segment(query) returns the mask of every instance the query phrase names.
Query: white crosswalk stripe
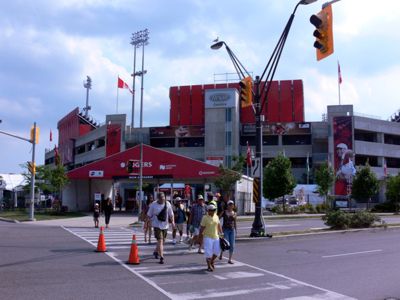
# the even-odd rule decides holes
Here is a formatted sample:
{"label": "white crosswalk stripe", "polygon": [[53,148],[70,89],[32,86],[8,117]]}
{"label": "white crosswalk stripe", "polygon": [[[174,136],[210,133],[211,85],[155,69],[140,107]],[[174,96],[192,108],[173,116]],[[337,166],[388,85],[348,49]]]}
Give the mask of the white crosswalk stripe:
{"label": "white crosswalk stripe", "polygon": [[[135,229],[123,228],[118,228],[104,229],[103,232],[107,249],[113,250],[114,249],[130,249],[134,233],[135,234],[140,256],[152,255],[155,247],[155,241],[154,237],[151,244],[144,242],[144,234],[141,228]],[[98,237],[99,239],[100,230],[96,228],[65,227],[70,231],[84,240],[95,246],[97,245]],[[175,245],[172,244],[172,240],[167,238],[164,248],[164,254],[191,254],[188,250],[188,245],[184,243],[178,243]]]}

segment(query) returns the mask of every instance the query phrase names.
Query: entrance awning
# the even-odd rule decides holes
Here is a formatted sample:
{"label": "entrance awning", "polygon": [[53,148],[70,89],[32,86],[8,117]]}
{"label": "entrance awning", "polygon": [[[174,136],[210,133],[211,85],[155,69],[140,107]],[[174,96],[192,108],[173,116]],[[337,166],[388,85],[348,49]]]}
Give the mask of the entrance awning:
{"label": "entrance awning", "polygon": [[[146,145],[143,145],[143,166],[142,170],[144,179],[162,178],[174,180],[182,179],[184,180],[213,179],[218,176],[218,167],[213,166],[203,162]],[[139,145],[124,151],[75,169],[67,173],[69,179],[102,179],[135,178],[139,176],[140,156],[140,145]],[[133,160],[134,169],[132,173],[128,173],[127,166],[129,160]]]}

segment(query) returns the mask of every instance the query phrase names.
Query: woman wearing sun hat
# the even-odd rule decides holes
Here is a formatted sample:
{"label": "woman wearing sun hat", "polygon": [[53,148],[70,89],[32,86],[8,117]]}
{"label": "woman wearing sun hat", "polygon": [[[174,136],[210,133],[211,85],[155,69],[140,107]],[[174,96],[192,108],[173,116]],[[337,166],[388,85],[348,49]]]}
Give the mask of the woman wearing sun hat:
{"label": "woman wearing sun hat", "polygon": [[220,252],[220,248],[219,235],[222,235],[222,230],[218,216],[216,213],[216,206],[210,203],[207,207],[207,214],[202,218],[200,226],[200,238],[204,237],[203,241],[204,251],[206,259],[207,265],[207,271],[211,272],[215,269],[214,264],[215,260],[218,256]]}

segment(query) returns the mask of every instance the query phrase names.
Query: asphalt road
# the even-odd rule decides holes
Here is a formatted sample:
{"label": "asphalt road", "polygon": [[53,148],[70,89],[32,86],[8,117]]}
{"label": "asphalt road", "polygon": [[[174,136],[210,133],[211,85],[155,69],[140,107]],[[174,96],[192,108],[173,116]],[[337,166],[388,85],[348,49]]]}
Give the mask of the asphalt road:
{"label": "asphalt road", "polygon": [[136,232],[139,246],[140,266],[126,265],[129,254],[133,228],[113,227],[105,232],[108,253],[94,253],[99,231],[91,227],[46,227],[0,222],[0,299],[193,299],[229,298],[234,299],[285,299],[289,300],[338,299],[381,300],[392,297],[400,298],[400,286],[397,279],[400,274],[398,263],[400,259],[400,229],[376,230],[302,237],[278,238],[237,242],[235,253],[235,265],[229,265],[225,258],[217,263],[215,273],[205,272],[205,261],[203,255],[188,251],[186,244],[173,245],[169,239],[166,248],[166,263],[162,266],[152,257],[153,245],[144,244],[141,229]]}

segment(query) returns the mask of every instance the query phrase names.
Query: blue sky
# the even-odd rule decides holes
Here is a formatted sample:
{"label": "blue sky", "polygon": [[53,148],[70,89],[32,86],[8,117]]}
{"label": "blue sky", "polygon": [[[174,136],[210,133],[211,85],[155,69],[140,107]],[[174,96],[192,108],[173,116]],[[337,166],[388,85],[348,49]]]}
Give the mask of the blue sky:
{"label": "blue sky", "polygon": [[[133,49],[129,42],[132,33],[148,27],[150,34],[150,43],[145,49],[144,116],[144,126],[161,126],[169,124],[169,87],[179,85],[213,83],[215,73],[234,72],[233,67],[225,51],[213,51],[208,47],[216,37],[227,42],[250,72],[261,73],[295,5],[297,0],[238,1],[184,0],[95,0],[21,1],[2,1],[0,19],[0,130],[27,137],[34,120],[41,128],[41,140],[38,146],[37,161],[43,164],[45,148],[53,148],[57,137],[57,121],[76,106],[84,107],[86,94],[82,84],[88,74],[92,78],[93,86],[90,94],[91,116],[104,123],[105,115],[116,111],[116,85],[118,73],[131,87]],[[343,0],[333,5],[335,54],[317,63],[313,46],[313,27],[309,22],[310,15],[320,10],[322,1],[299,7],[274,79],[300,79],[304,80],[305,116],[307,121],[319,121],[327,105],[338,104],[337,73],[337,61],[340,61],[343,80],[341,91],[343,104],[353,104],[356,112],[386,119],[400,107],[398,99],[398,79],[400,75],[399,45],[400,41],[400,20],[398,16],[400,1],[386,0],[384,6],[375,0]],[[0,173],[21,172],[20,164],[30,160],[31,145],[0,134]],[[130,115],[131,97],[127,90],[119,90],[119,113]],[[48,142],[50,128],[53,132],[53,143]],[[135,120],[139,120],[137,105]],[[137,80],[137,90],[141,86]]]}

